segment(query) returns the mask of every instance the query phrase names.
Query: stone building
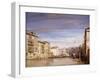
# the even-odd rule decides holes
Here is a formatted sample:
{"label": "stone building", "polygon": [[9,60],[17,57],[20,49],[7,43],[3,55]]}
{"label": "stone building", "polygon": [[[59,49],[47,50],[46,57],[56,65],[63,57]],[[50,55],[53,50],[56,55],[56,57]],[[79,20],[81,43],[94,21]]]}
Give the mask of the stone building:
{"label": "stone building", "polygon": [[44,43],[44,54],[45,58],[48,58],[50,53],[50,43],[46,41],[42,42]]}
{"label": "stone building", "polygon": [[39,52],[40,58],[48,58],[50,53],[50,44],[46,41],[38,41],[38,46],[39,44],[38,49]]}
{"label": "stone building", "polygon": [[44,43],[42,41],[38,41],[38,48],[39,58],[44,58]]}
{"label": "stone building", "polygon": [[26,58],[28,59],[32,59],[37,57],[38,51],[38,35],[37,37],[36,33],[30,32],[28,33],[26,33]]}
{"label": "stone building", "polygon": [[46,41],[40,41],[39,38],[36,33],[30,32],[28,33],[26,33],[26,59],[35,59],[48,58],[49,57],[50,49],[50,44]]}
{"label": "stone building", "polygon": [[59,48],[55,46],[56,47],[51,47],[51,50],[50,50],[54,57],[55,55],[55,57],[59,56]]}

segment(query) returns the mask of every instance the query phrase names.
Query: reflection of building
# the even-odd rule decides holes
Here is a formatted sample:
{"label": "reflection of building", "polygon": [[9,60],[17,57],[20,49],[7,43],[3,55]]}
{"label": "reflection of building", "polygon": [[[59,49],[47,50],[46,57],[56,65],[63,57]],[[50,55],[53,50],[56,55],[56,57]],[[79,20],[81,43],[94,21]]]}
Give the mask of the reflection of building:
{"label": "reflection of building", "polygon": [[50,50],[50,46],[48,42],[44,41],[39,41],[38,36],[37,37],[36,33],[30,32],[28,33],[26,33],[26,58],[29,59],[37,59],[44,58],[48,58],[48,57]]}

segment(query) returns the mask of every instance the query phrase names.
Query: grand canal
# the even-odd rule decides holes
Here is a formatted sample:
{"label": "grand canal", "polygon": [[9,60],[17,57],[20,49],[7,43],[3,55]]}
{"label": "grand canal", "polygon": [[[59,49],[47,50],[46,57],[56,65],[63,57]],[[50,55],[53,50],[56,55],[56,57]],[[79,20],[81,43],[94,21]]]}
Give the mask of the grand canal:
{"label": "grand canal", "polygon": [[30,60],[26,60],[26,67],[35,67],[39,66],[37,67],[44,66],[57,66],[70,65],[74,65],[81,64],[83,63],[78,60],[79,59],[75,59],[68,57],[64,57],[66,58],[56,58],[42,59]]}

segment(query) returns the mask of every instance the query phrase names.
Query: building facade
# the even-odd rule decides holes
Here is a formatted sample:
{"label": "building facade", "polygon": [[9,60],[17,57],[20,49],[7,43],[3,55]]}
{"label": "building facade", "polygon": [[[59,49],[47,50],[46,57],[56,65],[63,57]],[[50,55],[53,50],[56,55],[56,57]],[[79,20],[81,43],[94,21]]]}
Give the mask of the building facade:
{"label": "building facade", "polygon": [[32,32],[28,32],[30,33],[26,33],[26,59],[30,59],[37,58],[38,50],[38,36],[36,36],[36,34]]}
{"label": "building facade", "polygon": [[86,28],[85,30],[84,41],[84,47],[85,53],[86,63],[89,63],[90,61],[90,28]]}
{"label": "building facade", "polygon": [[55,46],[56,47],[51,47],[51,49],[50,50],[54,57],[56,57],[60,55],[59,52],[59,48]]}
{"label": "building facade", "polygon": [[26,59],[37,59],[48,58],[50,51],[50,46],[49,42],[45,41],[40,41],[36,33],[30,32],[28,33],[26,33]]}

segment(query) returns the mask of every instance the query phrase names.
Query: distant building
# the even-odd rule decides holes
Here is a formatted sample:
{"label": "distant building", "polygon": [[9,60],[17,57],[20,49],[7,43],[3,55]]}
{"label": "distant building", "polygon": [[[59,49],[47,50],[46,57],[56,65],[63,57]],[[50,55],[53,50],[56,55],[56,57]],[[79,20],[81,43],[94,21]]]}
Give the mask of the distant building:
{"label": "distant building", "polygon": [[68,56],[69,56],[68,50],[65,48],[61,48],[63,49],[59,49],[59,55],[63,57]]}
{"label": "distant building", "polygon": [[55,46],[56,47],[51,47],[51,50],[50,50],[54,57],[55,56],[59,56],[59,48]]}
{"label": "distant building", "polygon": [[50,52],[50,46],[48,42],[44,41],[45,42],[41,41],[38,41],[38,46],[39,44],[38,49],[40,57],[41,58],[48,58],[48,56]]}
{"label": "distant building", "polygon": [[63,55],[65,56],[69,56],[68,50],[65,48],[61,49],[63,50]]}

